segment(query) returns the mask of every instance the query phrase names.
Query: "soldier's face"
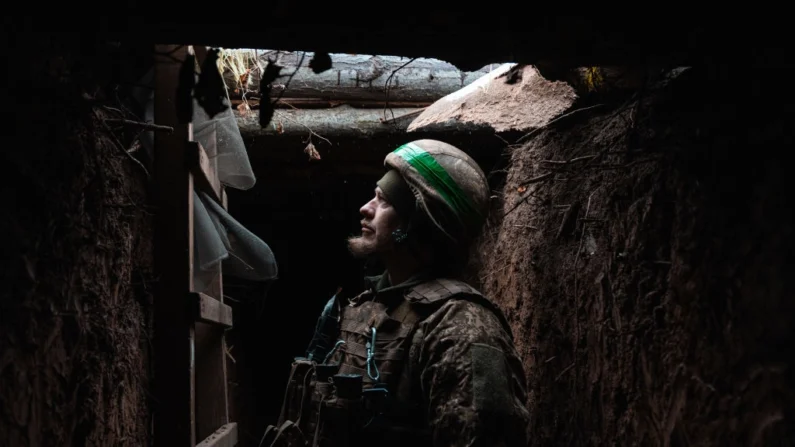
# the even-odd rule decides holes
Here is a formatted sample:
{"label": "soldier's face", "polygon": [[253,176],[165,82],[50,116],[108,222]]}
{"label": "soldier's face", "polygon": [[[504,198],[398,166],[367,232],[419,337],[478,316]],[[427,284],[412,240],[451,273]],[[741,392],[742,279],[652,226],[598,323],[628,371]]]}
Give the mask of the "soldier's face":
{"label": "soldier's face", "polygon": [[361,236],[349,238],[349,248],[352,254],[357,257],[363,257],[387,253],[394,248],[394,243],[392,232],[400,227],[400,219],[394,207],[387,201],[380,188],[376,188],[374,197],[359,209],[363,218],[361,222]]}

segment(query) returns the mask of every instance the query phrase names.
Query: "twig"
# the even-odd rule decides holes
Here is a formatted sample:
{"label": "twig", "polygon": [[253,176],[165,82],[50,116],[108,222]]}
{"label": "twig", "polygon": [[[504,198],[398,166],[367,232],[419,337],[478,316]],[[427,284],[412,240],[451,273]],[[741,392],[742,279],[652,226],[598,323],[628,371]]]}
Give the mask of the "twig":
{"label": "twig", "polygon": [[170,126],[158,125],[150,123],[141,122],[124,119],[106,119],[105,122],[114,124],[117,123],[139,128],[147,130],[158,131],[165,131],[169,133],[172,133],[174,129]]}
{"label": "twig", "polygon": [[493,135],[502,141],[508,146],[509,146],[512,144],[509,142],[504,138],[497,133],[496,133]]}
{"label": "twig", "polygon": [[[386,115],[386,111],[388,107],[389,101],[389,96],[391,81],[395,74],[400,70],[404,68],[412,62],[418,58],[414,57],[396,69],[392,71],[392,72],[388,77],[385,83],[385,104],[383,113],[383,117],[382,121],[387,121]],[[390,107],[390,112],[392,115],[392,119],[394,119],[394,113]]]}
{"label": "twig", "polygon": [[542,160],[539,162],[544,163],[562,165],[572,164],[577,162],[591,159],[596,157],[599,155],[589,155],[585,156],[578,157],[563,161],[546,160]]}
{"label": "twig", "polygon": [[[524,182],[519,185],[520,187],[539,182],[544,180],[554,175],[556,172],[550,172],[530,179]],[[503,215],[503,219],[507,216],[514,211],[532,195],[532,191],[529,191],[526,195],[521,198],[510,210]]]}
{"label": "twig", "polygon": [[530,184],[535,183],[542,181],[555,174],[554,172],[550,172],[530,179],[520,184],[519,186],[526,186]]}
{"label": "twig", "polygon": [[234,345],[232,345],[225,349],[225,353],[228,358],[234,363],[236,363],[236,361],[234,357],[232,356],[231,351],[233,349]]}
{"label": "twig", "polygon": [[580,112],[590,110],[599,107],[603,106],[603,104],[597,104],[595,105],[577,109],[562,115],[554,119],[548,123],[531,131],[518,139],[517,139],[516,143],[519,143],[555,123],[563,119],[571,116],[575,114]]}
{"label": "twig", "polygon": [[[586,225],[583,225],[580,240],[578,245],[578,249],[575,255],[575,261],[573,269],[576,275],[576,267],[579,257],[580,251],[581,253],[583,243],[585,230]],[[585,213],[583,218],[584,222],[587,222],[588,216],[587,218],[590,208],[591,201],[593,194],[596,192],[594,191],[589,196]],[[577,289],[576,288],[577,284],[576,277],[575,275],[575,280],[574,284],[575,288],[575,299],[576,297],[576,293]]]}
{"label": "twig", "polygon": [[[528,191],[528,193],[524,196],[507,212],[503,215],[503,219],[515,210],[530,197],[534,195],[532,191]],[[548,175],[546,174],[535,179],[531,179],[531,182],[536,181],[540,181],[554,174],[555,173],[549,173]],[[543,176],[545,178],[539,178]],[[524,184],[519,186],[524,186]]]}
{"label": "twig", "polygon": [[[275,104],[280,101],[282,97],[287,90],[292,80],[296,73],[300,70],[304,60],[306,52],[304,51],[298,64],[295,70],[290,74],[288,79],[278,97],[273,101],[272,100],[272,104],[275,108]],[[278,54],[277,57],[278,59]]]}
{"label": "twig", "polygon": [[646,157],[637,159],[627,163],[623,164],[605,164],[590,166],[590,168],[595,169],[603,170],[622,169],[626,169],[641,163],[652,162],[657,161],[663,158],[662,154],[656,155],[657,154]]}
{"label": "twig", "polygon": [[111,111],[117,113],[122,116],[125,116],[125,113],[121,110],[117,108],[115,108],[108,106],[104,106],[103,104],[102,108],[103,108],[106,110]]}
{"label": "twig", "polygon": [[[575,309],[575,346],[579,341],[580,328],[579,323],[579,307],[578,284],[578,277],[577,266],[584,240],[584,236],[587,221],[584,221],[582,225],[582,230],[577,252],[575,254],[575,260],[573,268],[574,276],[574,287]],[[596,193],[595,189],[589,196],[585,213],[583,219],[588,219],[592,196]],[[575,358],[575,364],[576,362],[576,356]]]}
{"label": "twig", "polygon": [[331,141],[313,131],[310,127],[291,118],[287,115],[280,115],[280,118],[283,118],[294,123],[303,127],[309,131],[310,132],[310,136],[314,136],[325,141],[331,145]]}
{"label": "twig", "polygon": [[126,151],[131,154],[136,152],[137,151],[141,148],[141,144],[139,139],[135,138],[137,139],[132,143],[131,147]]}
{"label": "twig", "polygon": [[512,265],[511,263],[507,263],[499,269],[493,270],[481,279],[479,280],[482,282],[488,279],[495,274],[503,271]]}
{"label": "twig", "polygon": [[428,107],[426,107],[410,112],[406,113],[397,117],[393,117],[389,119],[381,119],[381,123],[386,124],[411,116],[417,115],[422,113]]}
{"label": "twig", "polygon": [[136,164],[141,168],[148,178],[151,177],[144,165],[132,155],[125,150],[124,147],[107,124],[105,122],[102,118],[101,119],[95,110],[92,112],[98,121],[105,129],[108,132],[109,136],[115,144],[114,145],[128,158]]}
{"label": "twig", "polygon": [[574,367],[576,363],[576,362],[577,361],[573,362],[556,376],[555,381],[556,383],[563,375]]}
{"label": "twig", "polygon": [[630,98],[619,106],[615,108],[613,112],[608,115],[597,120],[591,120],[586,126],[591,127],[601,124],[614,118],[619,114],[625,111],[628,106],[634,101],[638,98],[638,92],[634,92],[630,97]]}
{"label": "twig", "polygon": [[229,300],[238,303],[241,301],[239,300],[234,298],[228,295],[224,294],[223,297],[225,300]]}

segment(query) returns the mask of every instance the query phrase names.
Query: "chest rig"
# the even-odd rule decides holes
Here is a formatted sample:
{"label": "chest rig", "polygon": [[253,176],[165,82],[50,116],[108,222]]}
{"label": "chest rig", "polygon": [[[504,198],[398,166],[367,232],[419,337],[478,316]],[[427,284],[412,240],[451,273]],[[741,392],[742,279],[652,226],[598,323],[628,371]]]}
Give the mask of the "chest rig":
{"label": "chest rig", "polygon": [[293,362],[280,417],[277,426],[269,426],[261,446],[307,446],[311,447],[377,445],[410,445],[417,447],[430,444],[430,434],[424,424],[425,411],[416,381],[408,367],[410,345],[419,323],[450,298],[473,300],[493,310],[504,321],[502,313],[475,289],[463,282],[445,279],[436,279],[382,295],[370,289],[344,304],[336,295],[329,300],[318,320],[316,331],[305,357],[297,357]]}

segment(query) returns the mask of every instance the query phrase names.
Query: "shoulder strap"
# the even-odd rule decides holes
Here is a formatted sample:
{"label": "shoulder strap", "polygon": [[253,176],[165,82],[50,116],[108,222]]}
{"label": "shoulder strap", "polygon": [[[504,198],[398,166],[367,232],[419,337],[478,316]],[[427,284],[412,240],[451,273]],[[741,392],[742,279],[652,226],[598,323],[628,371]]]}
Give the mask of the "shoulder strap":
{"label": "shoulder strap", "polygon": [[454,295],[463,294],[468,294],[481,295],[479,291],[462,281],[440,278],[419,284],[411,288],[406,295],[406,299],[415,303],[426,304],[430,304],[439,301],[445,301]]}
{"label": "shoulder strap", "polygon": [[490,300],[484,296],[476,289],[463,281],[451,279],[440,278],[422,283],[411,288],[405,296],[406,300],[414,305],[408,307],[416,314],[415,318],[420,319],[423,315],[427,316],[434,310],[450,299],[464,299],[478,304],[490,310],[498,319],[512,340],[512,330],[502,310]]}
{"label": "shoulder strap", "polygon": [[340,330],[340,305],[338,296],[335,294],[328,301],[318,319],[313,337],[307,349],[306,356],[308,360],[313,360],[322,361],[335,342]]}

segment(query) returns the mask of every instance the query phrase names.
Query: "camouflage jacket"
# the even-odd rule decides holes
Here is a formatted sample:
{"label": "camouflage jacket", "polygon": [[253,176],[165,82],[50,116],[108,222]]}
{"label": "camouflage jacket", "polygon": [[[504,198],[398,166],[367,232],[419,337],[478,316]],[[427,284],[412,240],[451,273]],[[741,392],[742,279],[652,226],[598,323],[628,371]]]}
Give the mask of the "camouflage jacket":
{"label": "camouflage jacket", "polygon": [[[529,416],[525,407],[526,395],[524,372],[502,313],[475,290],[461,282],[417,277],[396,286],[390,286],[385,276],[367,278],[371,288],[339,308],[339,331],[332,349],[320,360],[295,359],[312,367],[291,376],[292,391],[288,391],[279,424],[295,422],[302,440],[294,443],[319,446],[358,445],[383,446],[395,445],[430,446],[527,446],[526,431]],[[340,399],[330,391],[338,378],[360,377],[362,394],[389,395],[387,399]]]}

